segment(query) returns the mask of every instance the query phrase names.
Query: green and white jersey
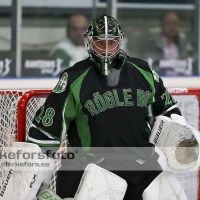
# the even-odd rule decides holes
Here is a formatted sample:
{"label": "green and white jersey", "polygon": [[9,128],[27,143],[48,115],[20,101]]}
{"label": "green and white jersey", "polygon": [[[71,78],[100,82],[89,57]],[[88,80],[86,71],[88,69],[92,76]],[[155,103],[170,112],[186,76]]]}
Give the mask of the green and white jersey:
{"label": "green and white jersey", "polygon": [[73,42],[66,38],[65,38],[56,45],[51,51],[49,55],[50,58],[56,60],[57,58],[61,59],[62,63],[61,64],[61,72],[66,69],[73,66],[75,63],[87,58],[88,57],[88,53],[85,48],[85,46],[80,46],[82,45],[77,46],[72,43]]}
{"label": "green and white jersey", "polygon": [[[148,141],[151,129],[153,125],[155,117],[159,115],[168,115],[172,113],[181,114],[175,102],[165,88],[161,79],[146,61],[128,57],[121,70],[118,86],[108,86],[102,82],[100,75],[89,59],[84,60],[75,64],[72,68],[67,69],[63,72],[59,81],[52,92],[46,100],[45,104],[39,109],[33,121],[33,124],[29,132],[28,141],[33,142],[41,146],[59,146],[62,139],[67,134],[68,141],[70,146],[79,147],[153,147]],[[121,65],[122,60],[118,59],[116,63]]]}

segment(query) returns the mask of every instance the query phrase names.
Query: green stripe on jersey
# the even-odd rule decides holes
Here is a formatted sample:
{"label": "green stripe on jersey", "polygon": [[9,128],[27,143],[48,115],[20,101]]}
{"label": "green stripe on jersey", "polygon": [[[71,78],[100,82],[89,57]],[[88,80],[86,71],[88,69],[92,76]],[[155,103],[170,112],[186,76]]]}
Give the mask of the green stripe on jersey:
{"label": "green stripe on jersey", "polygon": [[[65,106],[64,105],[64,110],[63,115],[64,113],[64,119],[71,119],[67,121],[65,120],[63,120],[63,126],[67,127],[65,128],[67,129],[62,129],[66,132],[65,133],[67,132],[69,127],[69,123],[73,120],[76,119],[76,124],[78,132],[81,142],[82,146],[86,146],[90,147],[91,141],[89,127],[86,116],[81,113],[82,107],[80,100],[80,92],[83,80],[84,80],[84,78],[87,74],[91,68],[92,67],[90,67],[70,85],[70,92],[67,98]],[[87,122],[86,124],[82,123],[81,119],[82,120]],[[63,130],[61,136],[61,138],[64,133]],[[69,102],[73,102],[73,104],[70,103],[66,103]]]}
{"label": "green stripe on jersey", "polygon": [[136,65],[133,63],[129,61],[125,61],[127,62],[134,66],[138,71],[142,74],[149,84],[152,90],[152,93],[150,97],[149,96],[149,100],[148,104],[150,104],[154,102],[155,100],[154,96],[155,94],[155,88],[154,83],[153,79],[154,80],[152,75],[151,73],[144,70],[140,68]]}

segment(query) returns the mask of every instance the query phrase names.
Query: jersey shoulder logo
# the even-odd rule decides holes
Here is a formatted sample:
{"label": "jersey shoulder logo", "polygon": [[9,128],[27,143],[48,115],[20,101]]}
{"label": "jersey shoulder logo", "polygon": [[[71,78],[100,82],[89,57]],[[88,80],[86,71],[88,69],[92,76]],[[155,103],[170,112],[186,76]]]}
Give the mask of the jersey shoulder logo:
{"label": "jersey shoulder logo", "polygon": [[61,77],[59,81],[55,87],[53,91],[55,93],[60,93],[64,91],[67,85],[68,75],[66,71]]}

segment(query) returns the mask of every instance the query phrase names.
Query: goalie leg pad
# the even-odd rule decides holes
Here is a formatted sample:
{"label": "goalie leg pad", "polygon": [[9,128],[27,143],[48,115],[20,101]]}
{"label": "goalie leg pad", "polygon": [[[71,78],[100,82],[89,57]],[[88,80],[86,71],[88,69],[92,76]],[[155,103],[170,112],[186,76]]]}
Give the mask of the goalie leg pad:
{"label": "goalie leg pad", "polygon": [[108,199],[123,200],[127,188],[127,184],[125,180],[113,173],[98,166],[94,164],[88,164],[86,168],[81,180],[80,184],[74,198],[77,200],[99,199]]}
{"label": "goalie leg pad", "polygon": [[[6,160],[12,165],[9,168],[8,166],[3,175],[2,185],[0,187],[0,200],[28,200],[26,199],[32,200],[34,199],[42,183],[48,185],[51,179],[52,174],[55,166],[55,163],[53,159],[47,157],[41,150],[38,145],[30,143],[14,142],[12,145],[11,152],[15,157],[14,159],[10,159]],[[25,155],[34,155],[34,157],[29,159],[25,159]],[[46,167],[42,167],[42,163],[45,163]],[[40,160],[38,155],[43,156]],[[3,186],[6,185],[6,187]]]}
{"label": "goalie leg pad", "polygon": [[188,200],[188,199],[184,191],[174,174],[168,171],[164,171],[156,177],[152,182],[144,191],[142,196],[143,198],[143,200],[154,200],[158,199],[177,200]]}

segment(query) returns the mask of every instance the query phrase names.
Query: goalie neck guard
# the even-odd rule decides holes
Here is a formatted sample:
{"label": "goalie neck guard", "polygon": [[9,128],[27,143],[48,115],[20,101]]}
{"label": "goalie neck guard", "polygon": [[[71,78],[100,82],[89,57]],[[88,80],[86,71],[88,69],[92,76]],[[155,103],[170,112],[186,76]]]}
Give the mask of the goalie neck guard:
{"label": "goalie neck guard", "polygon": [[[95,65],[98,69],[101,74],[106,76],[110,75],[109,74],[112,70],[112,68],[115,68],[115,62],[121,52],[126,58],[126,54],[125,54],[122,49],[123,43],[123,33],[120,26],[114,18],[106,15],[102,15],[95,18],[94,18],[92,22],[89,26],[85,34],[84,35],[84,40],[86,48],[91,58],[95,63]],[[118,79],[118,77],[115,78]]]}

